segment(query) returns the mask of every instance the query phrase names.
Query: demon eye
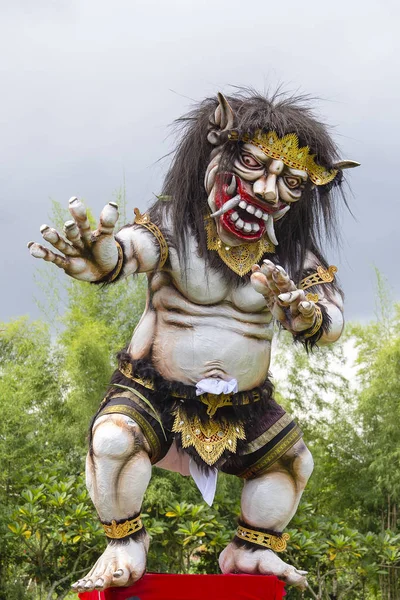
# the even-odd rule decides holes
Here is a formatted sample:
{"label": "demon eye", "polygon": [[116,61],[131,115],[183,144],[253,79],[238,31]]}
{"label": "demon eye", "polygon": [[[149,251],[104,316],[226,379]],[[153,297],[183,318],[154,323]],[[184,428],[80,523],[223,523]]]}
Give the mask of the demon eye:
{"label": "demon eye", "polygon": [[300,177],[290,176],[285,176],[284,179],[285,183],[290,189],[294,189],[300,187],[302,183],[302,179]]}
{"label": "demon eye", "polygon": [[241,161],[245,167],[252,169],[258,169],[262,168],[262,166],[251,154],[247,153],[241,153],[240,156]]}

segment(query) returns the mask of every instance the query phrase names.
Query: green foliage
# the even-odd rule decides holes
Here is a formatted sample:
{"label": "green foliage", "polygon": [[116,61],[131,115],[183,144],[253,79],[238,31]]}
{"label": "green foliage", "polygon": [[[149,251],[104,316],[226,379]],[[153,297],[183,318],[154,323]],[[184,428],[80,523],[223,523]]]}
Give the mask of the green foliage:
{"label": "green foliage", "polygon": [[68,590],[71,583],[95,560],[99,544],[104,543],[104,536],[91,506],[83,475],[71,475],[65,472],[65,466],[59,456],[57,461],[45,461],[41,468],[41,472],[35,476],[24,474],[25,485],[21,492],[18,504],[10,517],[8,525],[9,537],[18,542],[22,551],[15,559],[15,566],[20,568],[23,582],[29,587],[34,587],[38,590],[45,590],[50,600],[53,592],[61,596]]}
{"label": "green foliage", "polygon": [[[0,422],[0,574],[2,582],[0,600],[60,600],[67,597],[70,582],[93,563],[105,544],[87,493],[82,476],[87,427],[103,396],[116,363],[115,354],[128,343],[145,304],[146,277],[137,277],[104,288],[61,278],[47,267],[45,285],[47,322],[31,322],[25,318],[0,325],[0,399],[3,413]],[[312,597],[318,600],[396,600],[400,599],[400,536],[399,517],[400,483],[400,306],[389,306],[384,282],[378,278],[378,319],[370,324],[349,326],[342,342],[308,355],[285,334],[280,334],[275,356],[276,387],[278,400],[298,418],[317,464],[298,512],[290,525],[291,540],[287,552],[288,562],[309,571],[310,590],[303,595],[290,588],[288,598]],[[156,468],[142,507],[151,540],[148,569],[155,572],[218,573],[218,555],[232,537],[239,509],[241,481],[221,474],[213,508],[203,503],[193,480]],[[53,211],[57,221],[66,218],[57,204]]]}

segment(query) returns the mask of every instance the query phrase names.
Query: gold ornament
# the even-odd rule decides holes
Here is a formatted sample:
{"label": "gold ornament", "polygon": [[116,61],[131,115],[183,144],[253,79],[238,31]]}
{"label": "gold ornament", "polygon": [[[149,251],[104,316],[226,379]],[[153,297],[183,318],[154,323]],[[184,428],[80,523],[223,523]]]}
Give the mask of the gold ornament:
{"label": "gold ornament", "polygon": [[308,301],[316,303],[319,299],[319,295],[317,294],[308,293],[305,297]]}
{"label": "gold ornament", "polygon": [[298,136],[294,133],[289,134],[281,138],[273,131],[265,133],[258,129],[253,138],[247,134],[239,136],[238,132],[232,131],[229,135],[229,139],[234,140],[238,140],[258,146],[268,157],[278,160],[282,160],[285,165],[291,168],[302,170],[307,172],[312,182],[316,185],[325,185],[334,179],[338,173],[337,169],[328,169],[320,165],[315,162],[315,155],[310,154],[310,148],[307,146],[299,148],[299,141]]}
{"label": "gold ornament", "polygon": [[169,252],[167,243],[161,231],[155,224],[151,222],[150,217],[147,213],[142,215],[137,207],[134,210],[135,215],[134,224],[140,225],[144,227],[152,233],[156,238],[159,244],[160,250],[160,258],[158,268],[161,269],[164,265],[168,257]]}
{"label": "gold ornament", "polygon": [[112,539],[121,539],[133,534],[143,528],[143,523],[140,515],[133,519],[129,519],[122,523],[117,524],[115,520],[112,520],[111,524],[102,523],[103,528],[105,532],[106,536]]}
{"label": "gold ornament", "polygon": [[281,552],[287,549],[287,542],[290,538],[290,535],[287,533],[283,533],[282,536],[276,536],[271,534],[260,532],[240,526],[238,526],[236,533],[239,538],[247,541],[270,549],[276,552]]}
{"label": "gold ornament", "polygon": [[321,328],[323,320],[322,312],[319,306],[315,306],[315,319],[314,324],[311,330],[304,334],[304,338],[306,338],[306,339],[311,337],[317,333],[320,328]]}
{"label": "gold ornament", "polygon": [[304,290],[317,285],[321,285],[326,284],[332,282],[335,278],[335,274],[338,270],[337,266],[331,265],[326,269],[320,265],[317,267],[317,271],[309,275],[302,280],[299,285],[299,288]]}
{"label": "gold ornament", "polygon": [[237,446],[237,439],[244,440],[246,436],[243,427],[241,423],[229,423],[225,421],[218,422],[210,419],[207,423],[203,424],[200,419],[196,416],[189,418],[179,407],[175,414],[175,418],[172,431],[181,434],[182,447],[186,448],[193,446],[205,463],[211,466],[219,459],[225,450],[235,453]]}
{"label": "gold ornament", "polygon": [[254,264],[258,263],[265,253],[275,253],[275,246],[269,240],[264,237],[256,242],[248,243],[239,246],[225,247],[217,234],[217,230],[213,219],[208,218],[204,221],[207,235],[207,246],[208,250],[215,250],[218,254],[223,262],[234,272],[240,276],[243,276],[249,272]]}

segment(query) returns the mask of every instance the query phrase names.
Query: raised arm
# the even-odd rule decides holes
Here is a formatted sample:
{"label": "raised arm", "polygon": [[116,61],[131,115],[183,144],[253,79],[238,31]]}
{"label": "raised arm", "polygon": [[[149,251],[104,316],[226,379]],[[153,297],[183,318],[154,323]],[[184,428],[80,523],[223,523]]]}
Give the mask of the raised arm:
{"label": "raised arm", "polygon": [[269,308],[276,319],[298,340],[303,342],[307,346],[331,344],[340,337],[344,326],[342,296],[332,282],[327,271],[322,268],[321,273],[326,273],[325,279],[318,275],[318,270],[321,266],[315,256],[309,252],[304,267],[304,274],[312,285],[306,288],[307,284],[304,278],[298,286],[291,280],[283,268],[274,264],[270,260],[265,260],[260,268],[257,264],[253,267],[252,282],[254,288],[265,297]]}
{"label": "raised arm", "polygon": [[42,245],[34,242],[29,242],[28,246],[32,256],[53,263],[75,279],[96,283],[110,282],[137,272],[147,272],[152,270],[157,266],[159,258],[159,248],[150,232],[138,225],[130,225],[123,228],[114,236],[114,231],[118,218],[118,206],[111,202],[105,206],[101,213],[97,229],[92,232],[88,219],[86,210],[82,202],[75,197],[69,200],[69,209],[73,219],[66,222],[64,226],[65,237],[47,225],[42,225],[40,231],[45,241],[50,243],[59,253],[54,252]]}

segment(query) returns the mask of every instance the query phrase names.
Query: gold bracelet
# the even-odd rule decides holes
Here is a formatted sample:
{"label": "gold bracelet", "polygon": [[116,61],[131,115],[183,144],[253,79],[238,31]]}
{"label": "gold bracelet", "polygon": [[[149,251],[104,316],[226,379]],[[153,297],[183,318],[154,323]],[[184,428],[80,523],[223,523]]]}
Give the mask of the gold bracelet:
{"label": "gold bracelet", "polygon": [[276,552],[281,552],[287,549],[287,542],[290,538],[290,535],[287,533],[283,533],[282,536],[278,536],[253,530],[240,526],[238,526],[236,533],[239,538],[246,541],[271,549]]}
{"label": "gold bracelet", "polygon": [[322,312],[319,306],[315,306],[315,320],[311,330],[304,334],[304,338],[309,338],[316,334],[322,326],[323,318]]}
{"label": "gold bracelet", "polygon": [[112,520],[110,524],[102,523],[102,526],[105,532],[106,536],[112,539],[121,539],[133,534],[143,528],[143,523],[141,519],[141,514],[135,518],[126,520],[125,522],[117,524],[115,520]]}
{"label": "gold bracelet", "polygon": [[164,265],[168,257],[169,252],[167,243],[161,231],[155,224],[151,222],[150,217],[147,213],[141,214],[138,208],[134,209],[135,216],[134,223],[142,226],[152,233],[157,240],[159,244],[160,252],[160,256],[158,268],[161,269]]}
{"label": "gold bracelet", "polygon": [[121,246],[117,240],[115,238],[116,246],[117,244],[118,255],[118,259],[117,264],[113,273],[109,281],[110,282],[114,281],[117,278],[121,271],[123,262],[123,251]]}

